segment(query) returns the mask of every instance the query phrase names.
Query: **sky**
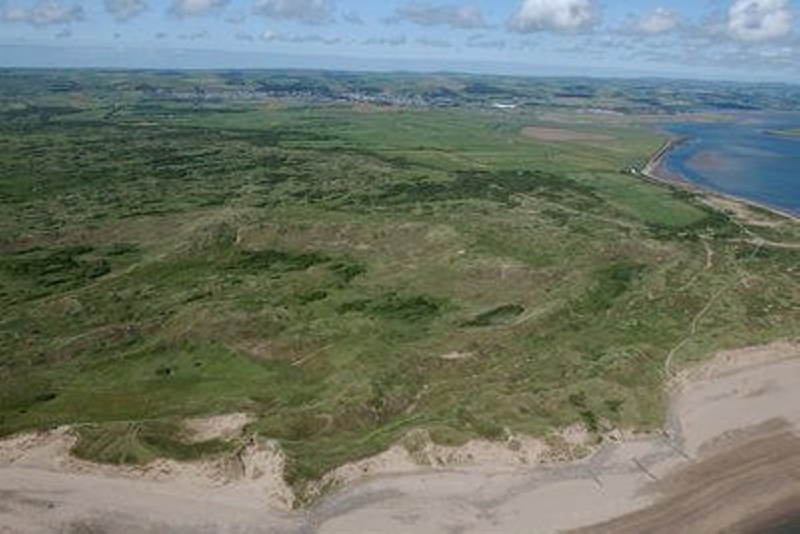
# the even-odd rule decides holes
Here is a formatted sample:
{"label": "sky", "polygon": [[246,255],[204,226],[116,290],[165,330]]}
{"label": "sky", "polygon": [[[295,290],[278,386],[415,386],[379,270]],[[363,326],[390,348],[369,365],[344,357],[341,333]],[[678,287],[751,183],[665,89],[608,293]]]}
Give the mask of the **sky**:
{"label": "sky", "polygon": [[440,70],[535,75],[651,76],[800,82],[800,0],[444,0],[0,0],[0,66],[172,68],[328,68],[354,70]]}

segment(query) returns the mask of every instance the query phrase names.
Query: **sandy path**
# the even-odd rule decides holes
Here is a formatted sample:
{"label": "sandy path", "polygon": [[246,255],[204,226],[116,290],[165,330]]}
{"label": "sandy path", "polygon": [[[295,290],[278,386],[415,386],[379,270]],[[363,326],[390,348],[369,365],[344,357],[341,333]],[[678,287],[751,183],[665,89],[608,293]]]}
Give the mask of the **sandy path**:
{"label": "sandy path", "polygon": [[[286,512],[270,505],[269,493],[255,480],[215,487],[178,480],[161,481],[126,480],[90,473],[69,473],[49,463],[0,462],[0,533],[27,534],[132,534],[154,532],[169,534],[329,534],[367,532],[414,534],[477,532],[486,533],[553,533],[616,520],[585,532],[660,532],[669,516],[668,531],[708,531],[709,525],[689,522],[692,517],[714,516],[713,532],[742,523],[747,515],[765,513],[800,495],[800,451],[797,445],[800,422],[800,344],[780,343],[721,355],[703,368],[682,374],[676,380],[668,430],[660,435],[607,444],[584,461],[525,468],[510,466],[489,470],[465,467],[376,476],[335,493],[309,512]],[[720,507],[718,496],[742,487],[751,489],[731,498],[732,505],[708,514],[686,512]],[[677,517],[685,520],[688,530],[675,530]]]}

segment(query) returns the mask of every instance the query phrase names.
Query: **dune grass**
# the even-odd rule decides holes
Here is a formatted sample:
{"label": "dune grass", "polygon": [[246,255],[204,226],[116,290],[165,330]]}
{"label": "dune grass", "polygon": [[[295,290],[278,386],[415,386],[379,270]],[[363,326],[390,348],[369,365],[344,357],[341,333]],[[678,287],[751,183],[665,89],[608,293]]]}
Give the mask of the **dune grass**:
{"label": "dune grass", "polygon": [[[132,96],[108,118],[109,105],[99,98],[77,110],[68,104],[0,122],[0,304],[0,434],[72,423],[81,428],[77,454],[103,462],[144,462],[160,455],[189,459],[220,452],[236,444],[186,445],[174,429],[182,417],[239,411],[255,414],[250,430],[279,440],[289,457],[287,479],[298,489],[336,466],[380,451],[414,428],[429,428],[434,438],[450,444],[474,436],[496,439],[517,432],[539,435],[581,420],[593,429],[620,426],[648,429],[661,424],[666,354],[698,326],[675,358],[678,363],[700,359],[711,351],[797,334],[798,318],[797,250],[753,249],[741,227],[687,195],[642,182],[625,171],[654,151],[663,140],[635,123],[616,120],[602,127],[614,140],[605,144],[541,143],[519,133],[538,116],[469,109],[365,111],[338,104],[270,109],[250,103],[211,107],[137,100]],[[460,359],[441,358],[455,351],[471,355]]]}

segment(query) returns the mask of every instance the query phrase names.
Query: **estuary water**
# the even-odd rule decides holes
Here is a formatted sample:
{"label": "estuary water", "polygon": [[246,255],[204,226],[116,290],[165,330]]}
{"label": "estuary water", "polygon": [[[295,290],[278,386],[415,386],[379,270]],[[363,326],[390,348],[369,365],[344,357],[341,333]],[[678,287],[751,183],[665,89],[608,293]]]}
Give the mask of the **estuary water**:
{"label": "estuary water", "polygon": [[700,188],[733,196],[798,216],[800,212],[800,136],[777,135],[773,132],[800,128],[800,113],[737,113],[726,115],[722,121],[673,123],[664,125],[664,129],[672,135],[686,139],[665,155],[662,163],[670,173],[679,175],[688,182]]}

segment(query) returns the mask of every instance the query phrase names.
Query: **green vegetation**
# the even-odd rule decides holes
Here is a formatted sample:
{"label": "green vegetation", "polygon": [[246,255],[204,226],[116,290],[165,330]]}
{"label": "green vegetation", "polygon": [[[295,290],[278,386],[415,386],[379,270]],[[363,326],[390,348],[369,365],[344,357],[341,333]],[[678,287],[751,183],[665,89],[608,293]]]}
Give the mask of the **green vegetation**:
{"label": "green vegetation", "polygon": [[103,425],[78,426],[79,442],[72,452],[79,457],[95,461],[111,463],[140,465],[161,457],[168,457],[184,461],[189,461],[225,452],[230,449],[229,445],[219,440],[211,440],[198,443],[190,443],[191,439],[187,436],[182,436],[182,428],[173,422],[145,422],[141,423],[110,423]]}
{"label": "green vegetation", "polygon": [[524,312],[524,307],[514,304],[506,304],[478,314],[477,316],[465,322],[463,326],[480,327],[499,325],[510,323]]}
{"label": "green vegetation", "polygon": [[[310,104],[287,94],[221,101],[208,95],[225,87],[301,87],[316,78],[247,73],[42,73],[5,71],[0,77],[0,434],[61,424],[76,424],[81,438],[75,453],[102,462],[143,463],[157,456],[193,459],[229,450],[237,445],[217,441],[191,444],[180,432],[180,419],[203,414],[245,411],[257,417],[249,430],[280,441],[289,458],[287,478],[297,488],[344,462],[381,451],[417,427],[444,444],[474,437],[501,438],[511,432],[543,434],[574,422],[585,422],[593,430],[615,425],[649,429],[661,423],[666,355],[689,335],[675,355],[676,366],[718,350],[797,334],[800,252],[753,244],[749,231],[770,232],[770,239],[798,240],[797,224],[748,229],[690,196],[641,181],[624,171],[639,164],[663,142],[635,117],[587,114],[556,106],[558,113],[545,116],[534,103],[512,111],[491,109],[490,101],[500,85],[531,100],[557,83],[482,78],[317,75],[316,90],[395,85],[410,95],[424,85],[431,94],[463,95],[463,107],[383,104],[372,107],[330,99]],[[542,142],[520,134],[525,125],[604,132],[612,141],[591,144]],[[609,87],[592,91],[592,102],[611,99]]]}

